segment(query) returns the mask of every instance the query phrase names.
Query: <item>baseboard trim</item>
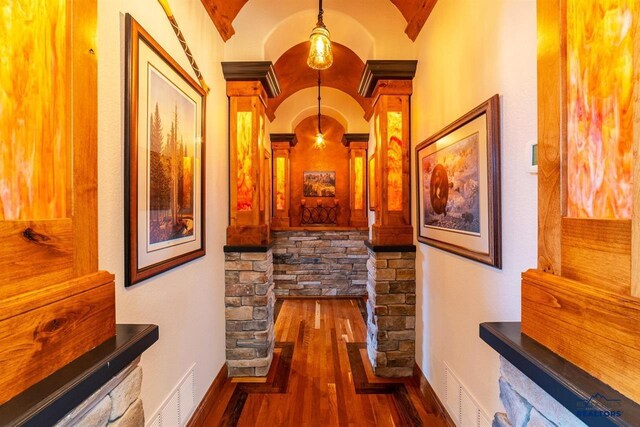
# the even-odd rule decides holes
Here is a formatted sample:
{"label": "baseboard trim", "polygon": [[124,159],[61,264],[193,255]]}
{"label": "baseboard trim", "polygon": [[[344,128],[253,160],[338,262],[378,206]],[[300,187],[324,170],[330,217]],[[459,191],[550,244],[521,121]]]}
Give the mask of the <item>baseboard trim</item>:
{"label": "baseboard trim", "polygon": [[203,398],[191,417],[187,424],[187,427],[200,427],[204,426],[207,416],[213,408],[216,400],[221,393],[223,387],[228,377],[227,367],[225,362]]}
{"label": "baseboard trim", "polygon": [[439,413],[448,427],[456,427],[456,425],[443,404],[428,381],[418,365],[419,364],[414,364],[414,378],[419,386],[420,392],[425,400],[428,402],[434,402],[437,407],[437,412],[433,410],[433,413]]}

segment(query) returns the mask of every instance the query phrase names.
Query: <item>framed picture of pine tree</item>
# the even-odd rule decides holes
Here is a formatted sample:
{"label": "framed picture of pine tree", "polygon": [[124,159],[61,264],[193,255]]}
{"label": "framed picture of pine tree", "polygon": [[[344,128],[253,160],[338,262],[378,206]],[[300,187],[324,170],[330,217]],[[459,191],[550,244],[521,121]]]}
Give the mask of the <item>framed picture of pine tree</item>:
{"label": "framed picture of pine tree", "polygon": [[205,255],[205,209],[204,204],[205,170],[205,90],[128,14],[126,20],[127,38],[126,96],[125,156],[125,285],[129,286],[196,258]]}

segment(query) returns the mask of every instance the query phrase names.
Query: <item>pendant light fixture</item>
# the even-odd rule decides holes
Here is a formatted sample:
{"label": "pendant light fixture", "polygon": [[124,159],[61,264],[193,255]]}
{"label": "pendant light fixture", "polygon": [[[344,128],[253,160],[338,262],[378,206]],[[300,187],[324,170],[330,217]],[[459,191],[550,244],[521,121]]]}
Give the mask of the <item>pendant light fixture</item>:
{"label": "pendant light fixture", "polygon": [[310,36],[310,42],[311,44],[307,63],[310,68],[317,70],[323,70],[329,68],[333,62],[333,58],[330,34],[323,21],[323,15],[322,0],[319,0],[319,10],[317,23]]}
{"label": "pendant light fixture", "polygon": [[321,84],[320,71],[318,71],[318,95],[317,100],[318,98],[318,125],[317,129],[318,131],[315,138],[314,147],[319,150],[326,148],[326,143],[321,127]]}

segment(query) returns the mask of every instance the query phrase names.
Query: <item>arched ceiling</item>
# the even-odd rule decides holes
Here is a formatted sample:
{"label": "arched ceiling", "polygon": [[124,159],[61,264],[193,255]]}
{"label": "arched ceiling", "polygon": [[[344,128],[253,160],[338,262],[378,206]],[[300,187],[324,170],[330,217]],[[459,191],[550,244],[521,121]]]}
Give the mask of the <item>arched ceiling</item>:
{"label": "arched ceiling", "polygon": [[[298,144],[301,146],[308,145],[310,146],[314,143],[316,135],[318,131],[318,119],[316,115],[312,115],[300,121],[295,128],[294,131],[298,139]],[[326,140],[333,143],[333,145],[340,146],[345,130],[341,123],[332,117],[321,115],[321,126],[323,134]]]}
{"label": "arched ceiling", "polygon": [[[303,89],[317,86],[318,72],[309,68],[306,63],[309,47],[309,41],[295,45],[288,50],[276,61],[274,66],[281,88],[280,96],[269,100],[269,108],[275,112],[281,103],[293,94]],[[334,88],[344,92],[351,96],[362,107],[363,111],[368,111],[371,101],[359,95],[357,89],[365,64],[355,53],[345,46],[337,43],[333,43],[334,64],[328,69],[321,72],[322,86]]]}
{"label": "arched ceiling", "polygon": [[[351,133],[366,133],[370,131],[369,121],[365,120],[361,106],[349,95],[339,90],[327,87],[322,87],[322,104],[321,108],[322,114],[333,117],[345,127],[345,131]],[[315,86],[297,91],[280,104],[275,118],[270,125],[270,133],[291,133],[302,119],[317,113],[317,90]]]}
{"label": "arched ceiling", "polygon": [[[204,6],[224,41],[229,40],[235,33],[232,23],[240,11],[249,0],[201,0]],[[437,0],[389,0],[402,14],[408,24],[404,31],[410,39],[414,41],[417,37],[429,16]]]}

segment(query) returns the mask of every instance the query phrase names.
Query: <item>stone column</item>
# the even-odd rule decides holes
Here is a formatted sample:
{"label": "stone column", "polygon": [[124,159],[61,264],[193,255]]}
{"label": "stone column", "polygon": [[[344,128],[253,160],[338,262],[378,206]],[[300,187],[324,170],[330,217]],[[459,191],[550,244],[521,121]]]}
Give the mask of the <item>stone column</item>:
{"label": "stone column", "polygon": [[417,61],[387,60],[367,61],[358,90],[361,95],[371,99],[372,107],[364,114],[368,118],[373,117],[375,136],[375,170],[373,174],[376,181],[372,186],[375,190],[375,221],[371,230],[371,241],[366,242],[369,252],[367,290],[368,294],[367,351],[376,375],[387,377],[412,376],[415,362],[415,258],[414,233],[411,221],[410,170],[411,148],[411,134],[410,129],[412,82],[416,71]]}
{"label": "stone column", "polygon": [[[374,247],[369,244],[368,276],[367,329],[367,345],[368,355],[376,375],[386,377],[405,377],[413,375],[415,360],[415,305],[416,301],[415,290],[415,246],[391,248],[387,247]],[[394,253],[386,251],[397,249]]]}
{"label": "stone column", "polygon": [[233,251],[235,248],[225,248],[231,250],[225,253],[225,308],[226,330],[226,356],[229,377],[244,376],[267,376],[272,360],[274,345],[274,309],[275,297],[273,289],[273,265],[272,250],[266,247],[264,252],[247,252]]}

